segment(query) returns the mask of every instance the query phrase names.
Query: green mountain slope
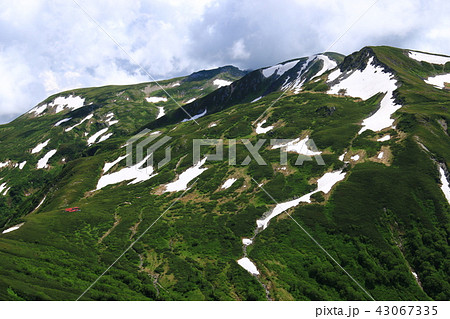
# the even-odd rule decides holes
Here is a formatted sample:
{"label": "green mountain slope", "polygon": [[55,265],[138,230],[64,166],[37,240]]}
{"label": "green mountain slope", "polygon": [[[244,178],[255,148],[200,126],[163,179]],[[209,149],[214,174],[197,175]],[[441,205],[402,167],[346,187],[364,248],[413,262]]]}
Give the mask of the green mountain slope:
{"label": "green mountain slope", "polygon": [[[0,126],[4,167],[0,168],[0,182],[11,188],[1,197],[0,223],[4,230],[19,224],[20,228],[0,235],[0,298],[6,300],[75,300],[125,251],[123,257],[83,296],[83,300],[368,300],[372,297],[378,300],[446,300],[450,299],[449,246],[449,204],[443,193],[441,170],[447,174],[450,162],[448,92],[426,83],[428,77],[450,72],[450,63],[434,64],[413,59],[409,51],[390,47],[367,47],[346,57],[333,53],[294,60],[244,74],[230,67],[213,71],[202,71],[191,76],[160,82],[175,101],[147,102],[146,98],[166,96],[151,83],[128,86],[81,89],[52,96],[38,106],[47,105],[58,96],[81,96],[86,100],[81,108],[54,113],[58,107],[47,107],[40,116],[29,112],[12,123]],[[153,154],[155,163],[164,158],[166,146],[170,146],[173,158],[163,167],[141,165],[131,169],[126,165],[127,140],[145,128],[160,132],[157,140],[170,136],[171,140]],[[224,160],[193,163],[192,143],[193,139],[224,139]],[[280,163],[280,149],[271,147],[271,139],[313,140],[325,165],[320,165],[309,144],[299,151],[311,155],[300,155],[291,149],[287,154],[287,164]],[[389,105],[394,121],[380,130],[371,130],[367,120],[385,110],[384,105]],[[265,138],[259,152],[266,165],[258,165],[254,159],[247,164],[246,138],[253,144]],[[343,177],[332,184],[329,190],[313,193],[307,200],[302,197],[314,191],[332,171]],[[311,239],[309,233],[365,290],[352,281]],[[186,192],[172,182],[185,178],[188,173],[198,172],[198,179],[190,178]],[[46,168],[36,169],[39,160],[52,149],[57,150]],[[254,265],[259,275],[253,275],[238,264],[244,256]],[[288,207],[262,227],[259,223],[283,205]],[[236,164],[229,164],[228,157],[234,152],[229,140],[236,140]],[[211,145],[201,148],[201,160],[216,150]],[[49,139],[48,144],[34,154],[30,150]],[[216,79],[234,82],[218,89]],[[71,213],[63,211],[69,207],[80,207],[82,211]],[[69,131],[65,131],[91,114],[91,118]],[[162,106],[167,114],[156,119]],[[372,84],[358,92],[365,80]],[[105,127],[96,141],[90,138]],[[55,123],[70,117],[67,121],[54,128]],[[197,117],[189,121],[186,112]],[[372,83],[370,77],[384,79]],[[108,138],[100,142],[101,137],[111,133]]]}

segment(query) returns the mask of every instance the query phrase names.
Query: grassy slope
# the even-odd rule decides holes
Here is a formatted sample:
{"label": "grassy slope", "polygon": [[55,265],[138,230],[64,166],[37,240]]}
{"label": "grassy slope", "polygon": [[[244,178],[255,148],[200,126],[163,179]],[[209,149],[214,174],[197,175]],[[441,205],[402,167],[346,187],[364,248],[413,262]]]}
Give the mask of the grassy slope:
{"label": "grassy slope", "polygon": [[[212,92],[217,88],[213,83],[214,79],[219,78],[233,81],[238,77],[225,73],[220,73],[212,78],[195,81],[184,81],[185,77],[172,79],[158,82],[164,89],[153,83],[144,83],[132,85],[109,86],[79,89],[63,92],[51,96],[38,105],[42,105],[52,101],[58,96],[66,96],[71,94],[85,98],[87,106],[70,112],[66,111],[55,114],[48,112],[42,116],[36,117],[32,114],[26,113],[12,122],[4,125],[0,125],[0,140],[2,147],[0,162],[12,161],[12,165],[0,169],[0,178],[11,188],[6,197],[0,196],[0,226],[4,228],[20,221],[20,217],[32,211],[43,198],[45,193],[56,184],[55,177],[59,175],[65,163],[82,157],[94,155],[100,149],[97,143],[88,149],[86,140],[95,133],[106,127],[105,121],[109,113],[114,113],[114,119],[120,122],[109,127],[108,133],[113,133],[112,138],[102,143],[102,149],[115,150],[126,141],[128,137],[150,120],[155,120],[159,112],[157,106],[163,106],[166,112],[177,109],[179,104],[184,104],[192,98],[200,98]],[[49,161],[52,169],[48,170],[35,170],[37,162],[51,149],[59,150]],[[175,101],[169,98],[167,102],[149,103],[144,99],[149,96],[166,97],[165,90]],[[31,154],[30,149],[50,138],[49,145],[37,154]],[[95,113],[93,120],[87,121],[68,132],[63,131],[78,123],[88,115]],[[15,164],[28,161],[23,170],[11,167]],[[55,128],[55,123],[70,116],[72,119]],[[64,174],[73,167],[73,163],[65,167]],[[79,174],[72,170],[69,174]],[[174,86],[177,82],[181,85]],[[85,177],[78,175],[81,179]]]}

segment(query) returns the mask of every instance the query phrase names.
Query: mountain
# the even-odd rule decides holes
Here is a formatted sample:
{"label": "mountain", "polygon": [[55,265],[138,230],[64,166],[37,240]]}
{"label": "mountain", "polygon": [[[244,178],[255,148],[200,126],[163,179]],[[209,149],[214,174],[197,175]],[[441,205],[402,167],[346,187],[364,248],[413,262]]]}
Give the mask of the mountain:
{"label": "mountain", "polygon": [[[450,57],[384,46],[366,47],[347,56],[329,52],[287,61],[249,72],[228,66],[155,83],[80,89],[54,94],[12,122],[0,126],[0,230],[0,298],[6,300],[136,300],[372,300],[446,300],[450,299],[449,246],[450,181],[449,94]],[[207,157],[217,150],[210,140],[223,139],[223,159]],[[199,156],[194,159],[193,140],[203,140]],[[151,153],[137,153],[149,145],[163,145]],[[114,262],[114,266],[89,289],[90,285]]]}

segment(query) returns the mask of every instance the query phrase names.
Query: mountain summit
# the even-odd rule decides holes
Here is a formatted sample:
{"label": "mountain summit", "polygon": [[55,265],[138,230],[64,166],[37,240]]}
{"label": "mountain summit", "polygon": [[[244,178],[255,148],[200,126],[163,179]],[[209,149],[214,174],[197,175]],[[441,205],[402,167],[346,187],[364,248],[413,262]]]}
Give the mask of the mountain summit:
{"label": "mountain summit", "polygon": [[[332,51],[294,59],[249,72],[226,66],[156,83],[76,89],[52,95],[15,120],[0,127],[0,298],[4,300],[95,300],[372,300],[446,300],[450,299],[449,246],[450,182],[450,112],[449,108],[450,56],[382,46],[366,47],[345,57]],[[122,256],[94,286],[88,288],[118,257]]]}

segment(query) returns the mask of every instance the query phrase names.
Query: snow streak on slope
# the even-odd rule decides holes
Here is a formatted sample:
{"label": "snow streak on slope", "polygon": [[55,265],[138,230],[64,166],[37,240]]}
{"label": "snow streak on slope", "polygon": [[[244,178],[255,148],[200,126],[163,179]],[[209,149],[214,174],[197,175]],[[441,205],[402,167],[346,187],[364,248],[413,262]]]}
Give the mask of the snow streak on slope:
{"label": "snow streak on slope", "polygon": [[287,71],[293,68],[299,61],[300,60],[293,60],[295,61],[288,62],[284,64],[280,64],[273,66],[267,68],[262,70],[263,75],[267,78],[271,76],[276,73],[277,76],[281,76],[282,75]]}
{"label": "snow streak on slope", "polygon": [[56,149],[50,151],[46,154],[45,154],[43,158],[39,159],[38,163],[37,164],[37,168],[39,169],[46,168],[48,167],[48,163],[47,165],[49,159],[57,153]]}
{"label": "snow streak on slope", "polygon": [[98,143],[102,142],[110,138],[113,134],[114,133],[110,133],[106,134],[102,136],[101,136],[97,142]]}
{"label": "snow streak on slope", "polygon": [[176,181],[173,182],[166,185],[165,188],[164,192],[175,192],[187,189],[187,185],[195,178],[200,175],[203,171],[207,170],[207,168],[201,168],[201,166],[205,164],[207,158],[206,157],[200,161],[192,167],[188,168],[185,172],[181,173]]}
{"label": "snow streak on slope", "polygon": [[222,88],[221,87],[230,85],[233,82],[219,79],[215,79],[213,82],[213,84],[217,86],[218,88]]}
{"label": "snow streak on slope", "polygon": [[424,53],[413,51],[409,51],[408,53],[409,57],[418,61],[422,61],[427,62],[433,64],[444,64],[448,62],[450,62],[450,57],[441,56],[432,54]]}
{"label": "snow streak on slope", "polygon": [[54,124],[55,127],[59,126],[59,125],[72,119],[71,117],[67,118],[61,120]]}
{"label": "snow streak on slope", "polygon": [[441,184],[441,188],[449,204],[450,204],[450,186],[448,181],[445,175],[445,172],[443,168],[441,167],[439,167],[440,180],[442,185]]}
{"label": "snow streak on slope", "polygon": [[1,195],[5,196],[7,193],[9,189],[7,186],[7,183],[5,182],[1,184],[0,187],[0,195]]}
{"label": "snow streak on slope", "polygon": [[115,114],[111,112],[106,115],[107,117],[105,121],[105,123],[109,126],[116,124],[120,121],[116,120],[113,120],[114,115]]}
{"label": "snow streak on slope", "polygon": [[76,127],[80,125],[86,121],[90,120],[93,116],[93,114],[89,114],[91,115],[86,116],[83,120],[76,124],[71,127],[65,129],[65,132],[68,132],[72,130]]}
{"label": "snow streak on slope", "polygon": [[99,136],[100,136],[105,133],[108,129],[109,128],[105,128],[101,130],[95,133],[95,134],[88,138],[87,142],[89,146],[95,143]]}
{"label": "snow streak on slope", "polygon": [[297,199],[277,204],[267,217],[262,218],[264,219],[257,220],[257,224],[258,228],[266,229],[271,219],[279,215],[289,209],[296,206],[302,202],[311,203],[310,197],[314,194],[321,191],[325,193],[325,194],[329,192],[334,185],[345,178],[346,173],[341,171],[338,171],[326,173],[317,181],[318,186],[316,190],[309,193]]}
{"label": "snow streak on slope", "polygon": [[205,114],[206,116],[207,110],[206,108],[202,113],[192,116],[191,118],[184,119],[180,122],[186,122],[188,121],[195,120],[204,116]]}
{"label": "snow streak on slope", "polygon": [[282,86],[281,90],[286,90],[288,89],[293,90],[296,95],[300,92],[301,88],[304,83],[306,79],[302,76],[305,74],[308,69],[308,67],[313,60],[316,59],[316,56],[311,56],[305,61],[301,68],[297,73],[297,76],[295,80],[287,79],[286,83]]}
{"label": "snow streak on slope", "polygon": [[3,231],[2,234],[4,234],[14,231],[18,229],[25,224],[23,223],[16,225]]}
{"label": "snow streak on slope", "polygon": [[[142,167],[147,161],[152,154],[148,154],[143,160],[136,164],[132,166],[123,168],[116,172],[106,175],[101,176],[97,184],[96,190],[99,190],[109,185],[116,184],[124,181],[133,180],[128,184],[133,184],[148,180],[158,174],[153,174],[154,169],[150,166],[143,168]],[[114,163],[114,165],[127,156],[124,157],[120,157],[112,163],[105,163],[104,170],[105,172],[109,170],[112,166],[109,165]]]}
{"label": "snow streak on slope", "polygon": [[263,121],[257,124],[255,131],[258,134],[262,134],[266,133],[274,128],[274,126],[269,126],[264,128],[262,127],[266,122],[266,120],[263,120]]}
{"label": "snow streak on slope", "polygon": [[402,106],[395,103],[393,93],[397,89],[396,81],[393,74],[385,72],[383,68],[374,64],[373,57],[370,57],[365,68],[361,70],[354,71],[348,75],[345,73],[341,75],[342,79],[337,84],[333,85],[327,93],[330,94],[338,94],[343,90],[347,96],[358,97],[365,100],[380,92],[385,94],[380,104],[380,108],[372,115],[364,120],[362,124],[363,128],[359,131],[359,135],[366,130],[379,131],[392,125],[394,121],[390,116]]}
{"label": "snow streak on slope", "polygon": [[47,146],[50,140],[51,139],[49,139],[44,142],[39,144],[34,148],[31,151],[32,154],[39,153],[43,148]]}
{"label": "snow streak on slope", "polygon": [[443,89],[445,88],[445,83],[450,83],[450,72],[449,74],[445,74],[439,75],[432,77],[427,78],[425,81],[425,82],[438,88]]}

